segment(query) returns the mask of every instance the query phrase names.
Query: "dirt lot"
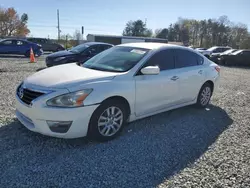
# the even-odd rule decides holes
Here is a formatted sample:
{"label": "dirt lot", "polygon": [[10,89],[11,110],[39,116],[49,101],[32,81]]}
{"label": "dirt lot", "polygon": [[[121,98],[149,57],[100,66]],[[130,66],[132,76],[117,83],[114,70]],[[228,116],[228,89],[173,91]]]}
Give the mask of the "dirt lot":
{"label": "dirt lot", "polygon": [[221,81],[219,89],[212,99],[212,103],[207,109],[199,110],[192,107],[187,107],[164,113],[129,124],[118,139],[105,143],[94,143],[84,139],[65,140],[47,137],[28,131],[15,118],[14,112],[15,108],[14,99],[15,89],[18,83],[38,69],[44,67],[44,57],[39,58],[38,64],[28,64],[28,59],[17,57],[1,57],[0,62],[0,165],[0,187],[110,187],[221,187],[250,187],[250,81],[250,69],[222,67],[221,76]]}

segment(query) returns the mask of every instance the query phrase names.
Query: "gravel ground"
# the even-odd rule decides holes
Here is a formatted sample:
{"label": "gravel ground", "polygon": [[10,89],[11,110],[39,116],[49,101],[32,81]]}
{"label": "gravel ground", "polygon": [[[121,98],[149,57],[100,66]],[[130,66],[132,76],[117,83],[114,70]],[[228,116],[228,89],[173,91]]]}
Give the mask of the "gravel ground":
{"label": "gravel ground", "polygon": [[250,75],[250,69],[232,68],[222,67],[220,87],[212,99],[212,103],[207,109],[199,110],[192,107],[187,107],[164,113],[129,124],[125,129],[120,137],[110,142],[104,143],[93,143],[84,138],[69,140],[57,139],[44,136],[29,131],[20,124],[15,118],[14,92],[18,83],[38,69],[44,67],[44,57],[39,58],[38,64],[28,64],[28,58],[0,58],[0,163],[0,187],[110,187],[221,187],[250,187]]}

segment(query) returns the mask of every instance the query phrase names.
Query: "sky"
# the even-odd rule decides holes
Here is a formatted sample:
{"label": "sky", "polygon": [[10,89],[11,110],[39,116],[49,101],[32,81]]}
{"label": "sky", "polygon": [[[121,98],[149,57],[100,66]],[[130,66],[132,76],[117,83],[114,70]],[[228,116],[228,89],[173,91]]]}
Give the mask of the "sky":
{"label": "sky", "polygon": [[140,19],[146,21],[147,27],[153,30],[160,28],[168,27],[172,23],[176,22],[179,17],[202,20],[200,19],[217,18],[223,15],[227,15],[230,20],[236,23],[240,22],[246,24],[250,31],[250,0],[210,0],[206,1],[202,0],[125,0],[45,0],[36,1],[32,0],[1,0],[0,7],[8,8],[9,7],[14,7],[20,15],[23,13],[27,13],[29,17],[28,26],[31,32],[29,35],[35,37],[57,38],[57,9],[59,9],[60,15],[60,24],[61,34],[68,34],[73,35],[76,29],[81,30],[81,26],[84,26],[84,37],[88,34],[102,34],[121,35],[126,23],[130,20]]}

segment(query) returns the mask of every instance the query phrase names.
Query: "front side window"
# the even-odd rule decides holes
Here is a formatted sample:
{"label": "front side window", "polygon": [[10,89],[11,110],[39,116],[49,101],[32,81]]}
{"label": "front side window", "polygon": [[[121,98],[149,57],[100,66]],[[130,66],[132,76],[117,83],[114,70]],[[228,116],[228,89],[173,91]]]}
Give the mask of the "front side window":
{"label": "front side window", "polygon": [[192,52],[187,50],[180,49],[176,49],[176,68],[181,68],[185,67],[196,66],[202,64],[203,64],[203,58],[195,53]]}
{"label": "front side window", "polygon": [[99,53],[99,49],[98,45],[95,45],[91,46],[87,49],[83,52],[85,53],[88,54],[94,54]]}
{"label": "front side window", "polygon": [[23,41],[17,41],[16,44],[19,45],[23,45],[24,44]]}
{"label": "front side window", "polygon": [[82,66],[86,68],[105,71],[114,72],[125,72],[129,70],[133,67],[148,53],[149,49],[140,48],[132,47],[119,46],[115,46],[115,47],[110,48],[98,54],[92,58],[86,61]]}
{"label": "front side window", "polygon": [[175,68],[174,55],[174,50],[169,49],[167,50],[163,50],[159,52],[158,52],[151,57],[145,65],[144,67],[149,66],[158,66],[160,69],[160,71],[168,70],[173,69]]}
{"label": "front side window", "polygon": [[70,49],[72,50],[68,50],[71,52],[76,53],[81,53],[86,49],[89,47],[89,46],[85,44],[81,44],[81,45],[76,46]]}
{"label": "front side window", "polygon": [[99,45],[99,51],[101,52],[105,50],[110,48],[111,47],[113,46],[107,45]]}

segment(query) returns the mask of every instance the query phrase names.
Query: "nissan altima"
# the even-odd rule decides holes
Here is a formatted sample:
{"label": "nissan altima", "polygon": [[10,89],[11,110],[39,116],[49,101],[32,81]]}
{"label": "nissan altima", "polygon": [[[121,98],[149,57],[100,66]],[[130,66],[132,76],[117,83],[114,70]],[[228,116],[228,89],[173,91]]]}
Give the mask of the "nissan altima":
{"label": "nissan altima", "polygon": [[23,125],[32,131],[55,137],[68,138],[74,138],[87,136],[99,141],[105,141],[113,139],[121,133],[123,127],[129,122],[169,110],[185,106],[194,104],[198,107],[203,108],[209,104],[211,97],[217,86],[220,75],[220,67],[199,53],[189,48],[161,43],[129,43],[115,46],[109,49],[104,51],[90,59],[80,66],[74,63],[53,67],[37,72],[26,79],[17,87],[16,94],[16,116]]}

